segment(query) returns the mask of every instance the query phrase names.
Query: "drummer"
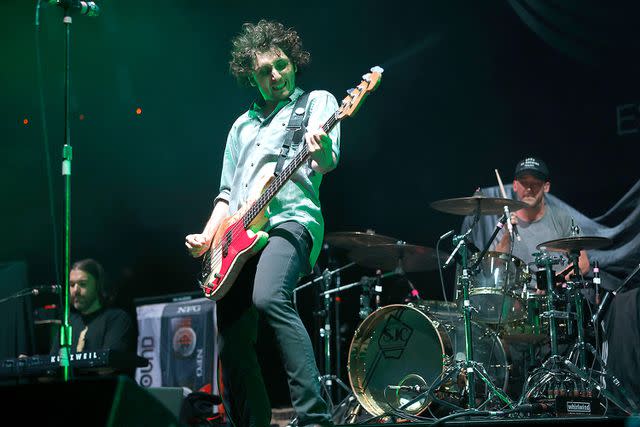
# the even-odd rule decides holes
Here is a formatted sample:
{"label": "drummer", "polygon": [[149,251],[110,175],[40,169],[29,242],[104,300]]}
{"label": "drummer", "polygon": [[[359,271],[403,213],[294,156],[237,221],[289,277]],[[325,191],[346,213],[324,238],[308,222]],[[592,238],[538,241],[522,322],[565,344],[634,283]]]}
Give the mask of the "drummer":
{"label": "drummer", "polygon": [[[571,236],[572,226],[572,218],[564,211],[555,206],[548,205],[546,196],[550,189],[549,168],[540,158],[528,157],[517,163],[513,183],[513,190],[518,199],[529,206],[511,213],[511,223],[517,225],[516,229],[519,236],[514,245],[512,255],[522,260],[528,265],[532,265],[534,258],[533,254],[540,251],[535,247],[540,243]],[[505,253],[510,253],[512,243],[511,236],[505,227],[497,236],[492,245],[492,250]],[[590,267],[586,250],[581,250],[579,258],[579,267],[582,275],[588,274]],[[530,285],[535,286],[535,274]],[[538,289],[535,293],[545,293]]]}

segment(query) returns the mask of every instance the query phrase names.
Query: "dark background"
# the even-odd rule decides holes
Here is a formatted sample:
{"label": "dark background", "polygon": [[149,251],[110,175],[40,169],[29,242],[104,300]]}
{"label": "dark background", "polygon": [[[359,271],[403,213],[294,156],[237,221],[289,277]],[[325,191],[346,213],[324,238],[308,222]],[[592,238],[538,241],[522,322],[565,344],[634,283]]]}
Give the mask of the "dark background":
{"label": "dark background", "polygon": [[[476,188],[496,185],[495,168],[508,186],[517,160],[533,154],[546,160],[552,173],[552,193],[591,217],[605,213],[637,180],[638,130],[640,113],[638,7],[621,2],[607,9],[594,1],[488,1],[365,2],[329,1],[309,5],[299,2],[148,0],[98,2],[103,13],[97,18],[75,16],[71,30],[71,144],[73,148],[71,195],[71,259],[91,257],[101,260],[118,289],[120,305],[131,306],[135,298],[193,291],[200,263],[186,255],[184,235],[202,230],[218,187],[224,140],[233,120],[247,108],[256,93],[238,87],[227,69],[230,40],[245,22],[273,18],[297,29],[313,59],[298,80],[303,89],[329,89],[339,100],[373,64],[385,68],[383,82],[355,117],[342,123],[342,151],[340,167],[325,177],[321,193],[327,232],[372,230],[413,244],[434,247],[439,235],[460,226],[462,218],[430,209],[431,201],[470,195]],[[59,283],[61,270],[63,181],[60,173],[64,118],[64,29],[59,8],[43,5],[35,26],[36,1],[2,0],[2,64],[0,68],[0,183],[0,262],[26,261],[30,286]],[[344,291],[343,316],[346,347],[357,323],[359,290]],[[424,299],[441,299],[442,293],[437,271],[410,274]],[[312,314],[317,288],[310,287],[300,292],[300,309],[315,341],[319,341]],[[385,281],[384,303],[402,302],[408,288],[404,282]],[[345,270],[341,282],[348,283],[373,272],[358,266]],[[618,133],[616,107],[627,104],[626,111],[625,134]],[[348,263],[344,253],[334,251],[338,266]],[[327,253],[322,254],[317,268],[327,268]],[[444,278],[450,292],[450,274]]]}

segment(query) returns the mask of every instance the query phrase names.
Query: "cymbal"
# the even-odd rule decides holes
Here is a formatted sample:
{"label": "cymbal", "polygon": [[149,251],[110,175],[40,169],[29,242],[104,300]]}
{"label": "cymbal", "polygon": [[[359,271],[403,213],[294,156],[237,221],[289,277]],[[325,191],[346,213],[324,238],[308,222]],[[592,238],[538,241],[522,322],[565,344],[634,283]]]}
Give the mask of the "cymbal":
{"label": "cymbal", "polygon": [[[365,267],[374,268],[378,268],[384,270],[393,270],[399,267],[406,272],[414,272],[434,270],[438,269],[438,264],[435,250],[427,247],[400,243],[395,244],[384,244],[358,248],[351,251],[348,256],[357,264]],[[442,263],[449,255],[441,251],[440,252]]]}
{"label": "cymbal", "polygon": [[510,211],[515,211],[527,207],[526,203],[516,200],[505,198],[497,198],[474,195],[475,196],[439,200],[431,203],[430,206],[435,209],[442,212],[458,215],[465,215],[463,216],[473,215],[477,213],[481,215],[493,215],[503,213],[504,205],[508,206]]}
{"label": "cymbal", "polygon": [[575,237],[570,237],[553,240],[541,243],[537,245],[537,249],[542,250],[565,252],[570,252],[575,251],[597,249],[608,246],[612,243],[612,240],[608,238],[596,236],[573,236]]}
{"label": "cymbal", "polygon": [[377,234],[374,232],[366,231],[368,232],[338,232],[328,233],[325,237],[325,242],[336,247],[348,250],[352,250],[358,248],[381,244],[386,244],[395,243],[401,240],[391,237]]}

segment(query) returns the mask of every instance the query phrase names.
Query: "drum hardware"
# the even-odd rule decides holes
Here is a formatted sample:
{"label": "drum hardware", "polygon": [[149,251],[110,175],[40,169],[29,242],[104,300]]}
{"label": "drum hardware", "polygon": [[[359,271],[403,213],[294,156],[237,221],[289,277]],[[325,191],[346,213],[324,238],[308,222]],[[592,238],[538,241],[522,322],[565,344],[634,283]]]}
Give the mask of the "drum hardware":
{"label": "drum hardware", "polygon": [[[464,360],[456,360],[440,381],[436,381],[427,392],[423,393],[405,404],[403,408],[421,399],[421,395],[427,396],[440,387],[441,383],[449,378],[455,377],[459,378],[462,373],[465,377],[468,409],[476,408],[476,389],[475,380],[476,374],[490,391],[487,400],[479,406],[483,406],[495,396],[505,404],[512,407],[513,402],[505,393],[494,385],[482,363],[478,363],[474,358],[471,314],[474,309],[471,304],[469,287],[471,278],[468,266],[466,240],[473,227],[473,225],[465,234],[453,236],[454,251],[447,261],[450,262],[456,251],[460,254],[462,274],[458,281],[463,293],[463,313],[465,344],[465,354]],[[484,255],[497,234],[499,226],[481,253],[480,259]],[[501,227],[508,220],[504,214],[499,223]],[[479,212],[476,212],[476,220],[479,216]],[[479,263],[477,261],[471,270]],[[446,268],[446,263],[442,268]]]}
{"label": "drum hardware", "polygon": [[323,273],[315,278],[303,284],[298,286],[294,290],[293,295],[294,307],[296,304],[297,300],[296,296],[299,291],[310,286],[314,284],[325,280],[325,275],[329,275],[330,277],[334,275],[338,275],[342,271],[346,269],[356,265],[355,261],[349,263],[336,269],[332,270],[325,269]]}
{"label": "drum hardware", "polygon": [[[327,402],[329,405],[329,409],[333,412],[340,404],[345,402],[348,396],[337,405],[333,405],[333,397],[334,391],[337,395],[339,391],[333,389],[335,383],[350,396],[352,390],[342,381],[338,375],[332,373],[331,366],[332,366],[331,343],[332,330],[331,323],[331,313],[332,299],[330,294],[325,292],[329,290],[332,280],[332,276],[326,268],[322,276],[323,292],[319,295],[323,297],[324,305],[323,313],[324,315],[324,326],[320,328],[319,335],[323,339],[324,359],[324,363],[325,373],[319,379],[327,397]],[[340,324],[337,320],[335,329],[339,333]],[[340,348],[336,347],[336,355],[339,355]]]}
{"label": "drum hardware", "polygon": [[[466,343],[463,318],[439,318],[428,312],[421,301],[407,304],[395,304],[384,306],[375,311],[360,324],[355,333],[349,352],[349,378],[356,397],[364,409],[375,418],[390,414],[400,416],[400,407],[404,409],[404,415],[409,418],[428,409],[432,411],[432,403],[437,404],[435,410],[458,409],[466,398],[464,391],[466,384],[466,372],[454,372],[456,363],[464,363]],[[509,378],[510,361],[498,335],[477,322],[472,322],[475,358],[488,373],[487,377],[494,378],[499,387],[506,389]],[[420,394],[424,393],[415,402],[409,402]],[[430,389],[434,391],[431,395],[424,394]],[[436,387],[434,382],[439,380],[440,387]],[[487,393],[486,389],[478,393]]]}
{"label": "drum hardware", "polygon": [[465,216],[476,215],[498,215],[504,213],[504,207],[507,206],[512,212],[529,206],[524,202],[507,198],[498,198],[486,197],[476,193],[474,196],[441,200],[433,202],[429,205],[434,209],[446,213]]}
{"label": "drum hardware", "polygon": [[[470,274],[467,265],[467,256],[466,239],[471,229],[465,234],[454,236],[453,241],[455,248],[448,261],[450,263],[454,253],[459,253],[461,259],[462,275],[459,279],[463,294],[463,315],[465,350],[464,355],[458,353],[453,360],[448,361],[446,370],[427,390],[419,394],[402,405],[397,409],[405,410],[427,398],[436,400],[440,403],[446,402],[438,398],[435,393],[443,385],[452,381],[464,383],[464,387],[467,397],[467,409],[475,409],[483,407],[496,397],[505,404],[512,407],[513,402],[504,392],[495,386],[486,369],[483,363],[479,363],[474,357],[473,339],[471,313],[475,309],[471,306],[469,295]],[[478,405],[476,399],[476,377],[482,381],[488,391],[486,400]],[[447,406],[455,410],[465,409],[449,401]],[[493,347],[490,352],[490,360],[493,354]]]}
{"label": "drum hardware", "polygon": [[378,234],[373,230],[368,229],[364,232],[338,232],[328,233],[325,237],[325,243],[335,247],[349,251],[359,248],[383,244],[391,244],[396,243],[398,239],[391,237]]}
{"label": "drum hardware", "polygon": [[[436,269],[439,262],[437,253],[432,249],[427,247],[415,245],[410,245],[403,241],[399,241],[394,244],[382,244],[358,248],[351,251],[348,255],[351,260],[364,267],[374,268],[378,271],[385,270],[394,270],[383,275],[378,275],[379,278],[384,278],[390,275],[397,275],[403,282],[407,284],[410,290],[405,302],[421,299],[419,292],[409,278],[407,277],[406,272],[414,272],[431,270]],[[376,308],[379,307],[379,299],[381,290],[380,286],[376,286]]]}
{"label": "drum hardware", "polygon": [[[372,287],[377,309],[379,306],[379,297],[377,297],[381,291],[380,280],[399,274],[396,272],[391,272],[379,275],[374,277],[364,276],[359,281],[329,289],[330,279],[333,273],[355,264],[351,262],[349,265],[330,272],[327,269],[320,278],[323,282],[323,289],[318,296],[323,297],[324,305],[325,325],[320,331],[320,335],[323,340],[326,373],[320,377],[321,385],[326,395],[332,416],[337,417],[346,417],[353,416],[359,409],[353,405],[354,396],[352,390],[336,375],[331,374],[330,370],[331,362],[330,340],[331,334],[330,314],[331,306],[331,295],[351,288],[360,286],[370,295]],[[332,389],[334,381],[343,390],[347,392],[347,396],[338,403],[334,405],[332,397]],[[361,305],[361,318],[364,313],[370,313],[371,308]],[[361,304],[368,303],[370,298],[361,299]],[[314,281],[318,281],[317,277]],[[339,352],[339,348],[335,351]],[[344,420],[336,420],[341,422]]]}
{"label": "drum hardware", "polygon": [[634,269],[625,279],[619,287],[613,291],[607,291],[599,305],[597,310],[592,318],[593,324],[597,327],[598,323],[601,318],[603,314],[607,309],[611,302],[613,297],[615,297],[618,293],[622,292],[629,282],[640,270],[640,263]]}
{"label": "drum hardware", "polygon": [[531,275],[526,264],[518,258],[502,252],[488,251],[478,264],[478,254],[474,254],[471,258],[471,263],[479,265],[472,273],[472,285],[470,291],[471,304],[477,309],[476,320],[499,327],[503,322],[509,324],[523,320],[526,316],[526,304],[523,297],[523,291],[531,279]]}
{"label": "drum hardware", "polygon": [[[356,265],[352,262],[341,267],[331,270],[327,268],[317,277],[295,288],[293,294],[294,307],[297,301],[296,294],[301,290],[317,283],[321,283],[322,289],[321,295],[323,303],[323,308],[319,313],[324,317],[324,322],[319,331],[319,335],[322,339],[322,343],[324,362],[324,374],[319,379],[322,389],[326,395],[329,406],[331,410],[338,408],[352,394],[350,388],[340,379],[340,375],[331,373],[332,362],[331,345],[332,329],[331,325],[332,301],[329,290],[334,278],[338,285],[340,282],[340,273],[344,270]],[[340,332],[338,308],[335,306],[336,356],[339,357],[340,351]],[[338,405],[333,405],[333,398],[334,392],[338,397],[341,390],[346,391],[347,395]],[[334,389],[334,384],[337,384],[340,388]],[[339,286],[335,289],[346,288]],[[334,306],[338,303],[333,300]]]}
{"label": "drum hardware", "polygon": [[398,241],[392,244],[380,244],[356,248],[349,252],[348,257],[359,265],[369,268],[378,269],[385,271],[395,270],[402,275],[406,272],[418,272],[438,270],[438,259],[435,250],[427,247],[409,244],[403,241]]}
{"label": "drum hardware", "polygon": [[380,305],[380,295],[382,291],[382,287],[380,281],[380,277],[373,277],[363,276],[358,283],[362,289],[359,300],[360,304],[359,317],[363,320],[372,313],[371,302],[372,296],[374,301],[376,310]]}
{"label": "drum hardware", "polygon": [[[548,312],[543,313],[549,318],[549,333],[551,345],[551,356],[526,379],[519,404],[524,404],[535,401],[545,401],[562,396],[590,397],[595,393],[602,395],[628,414],[638,410],[637,406],[621,386],[619,381],[603,369],[605,365],[593,346],[584,342],[584,331],[581,286],[585,283],[580,275],[578,259],[580,251],[591,246],[605,245],[603,238],[587,238],[575,236],[543,243],[537,246],[542,252],[534,254],[537,266],[545,269],[547,289],[546,294]],[[565,313],[554,310],[556,296],[552,265],[559,264],[559,257],[552,257],[543,249],[556,251],[567,252],[575,273],[567,284],[569,299],[573,298],[576,308],[575,316],[578,334],[578,338],[572,349],[568,358],[560,355],[558,349],[556,319],[566,317]],[[603,368],[599,373],[601,382],[608,378],[621,397],[615,394],[594,378],[592,369],[586,370],[586,352],[587,348]],[[577,350],[577,359],[575,363],[571,360]]]}
{"label": "drum hardware", "polygon": [[[472,225],[466,233],[454,236],[452,241],[455,248],[443,268],[447,267],[455,254],[459,252],[460,264],[462,273],[458,280],[458,285],[462,290],[462,297],[465,344],[465,354],[464,360],[457,360],[443,376],[431,386],[429,390],[408,402],[405,407],[419,400],[422,395],[432,395],[442,381],[455,375],[459,378],[462,373],[466,384],[467,402],[468,409],[477,409],[475,377],[478,376],[488,390],[488,397],[479,407],[485,406],[494,396],[513,409],[513,401],[501,390],[494,385],[482,364],[477,362],[474,358],[472,327],[472,307],[470,297],[471,271],[475,270],[499,232],[509,219],[507,213],[507,207],[519,209],[527,205],[522,202],[509,199],[487,198],[480,195],[475,195],[469,198],[451,199],[431,203],[433,208],[444,212],[465,215],[473,214],[474,218]],[[479,220],[481,214],[494,214],[503,212],[489,240],[478,256],[477,260],[469,267],[468,263],[467,238]]]}

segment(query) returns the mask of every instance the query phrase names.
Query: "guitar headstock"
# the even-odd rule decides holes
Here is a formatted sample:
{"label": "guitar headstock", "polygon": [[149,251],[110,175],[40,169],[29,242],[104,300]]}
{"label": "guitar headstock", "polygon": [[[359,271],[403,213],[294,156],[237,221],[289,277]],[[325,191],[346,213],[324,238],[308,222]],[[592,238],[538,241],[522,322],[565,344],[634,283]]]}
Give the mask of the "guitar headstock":
{"label": "guitar headstock", "polygon": [[348,96],[343,99],[337,112],[336,113],[336,119],[340,120],[346,117],[350,117],[354,115],[360,107],[369,93],[377,89],[381,81],[382,74],[384,70],[379,66],[375,66],[371,68],[369,73],[363,75],[362,80],[357,87],[347,90]]}

